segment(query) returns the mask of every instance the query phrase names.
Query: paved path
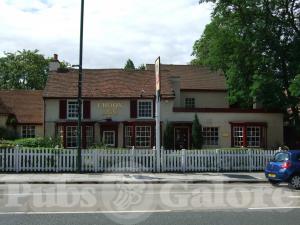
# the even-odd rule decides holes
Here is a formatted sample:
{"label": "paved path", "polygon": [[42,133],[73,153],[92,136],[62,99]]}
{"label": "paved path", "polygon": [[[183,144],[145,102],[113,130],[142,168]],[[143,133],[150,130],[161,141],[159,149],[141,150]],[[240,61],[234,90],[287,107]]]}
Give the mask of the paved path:
{"label": "paved path", "polygon": [[93,174],[42,174],[0,174],[0,184],[9,183],[67,183],[71,184],[82,183],[99,183],[97,184],[106,183],[108,184],[113,183],[218,183],[223,182],[228,183],[232,182],[253,183],[263,183],[268,181],[265,178],[263,173],[184,173],[156,173],[115,173]]}

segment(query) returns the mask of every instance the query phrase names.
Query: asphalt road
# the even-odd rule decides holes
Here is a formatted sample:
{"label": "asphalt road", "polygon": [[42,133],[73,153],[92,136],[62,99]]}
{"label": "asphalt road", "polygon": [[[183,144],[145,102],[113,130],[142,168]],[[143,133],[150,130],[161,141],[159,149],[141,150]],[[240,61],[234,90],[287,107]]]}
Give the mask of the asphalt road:
{"label": "asphalt road", "polygon": [[300,224],[300,191],[293,191],[284,186],[274,188],[267,184],[163,184],[149,184],[87,185],[17,185],[12,185],[0,185],[0,223],[5,225],[16,224],[36,225],[41,224],[45,225],[56,224],[74,225],[91,224],[168,224],[172,225],[183,224],[203,224],[216,225],[221,224],[240,225],[281,224],[279,225]]}

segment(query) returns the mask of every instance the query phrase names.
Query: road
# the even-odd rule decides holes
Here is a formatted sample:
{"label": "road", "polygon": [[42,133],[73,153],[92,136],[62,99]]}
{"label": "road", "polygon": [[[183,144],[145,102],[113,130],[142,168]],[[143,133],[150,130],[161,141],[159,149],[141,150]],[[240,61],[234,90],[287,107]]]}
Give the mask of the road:
{"label": "road", "polygon": [[240,225],[265,224],[279,225],[299,224],[300,218],[300,191],[294,191],[287,188],[287,186],[273,187],[267,184],[113,184],[80,184],[76,185],[50,184],[9,184],[0,186],[0,224],[8,225],[13,224],[41,224],[45,225],[56,224],[76,225],[83,224],[169,224],[173,225],[182,224],[203,224],[216,225],[221,224]]}

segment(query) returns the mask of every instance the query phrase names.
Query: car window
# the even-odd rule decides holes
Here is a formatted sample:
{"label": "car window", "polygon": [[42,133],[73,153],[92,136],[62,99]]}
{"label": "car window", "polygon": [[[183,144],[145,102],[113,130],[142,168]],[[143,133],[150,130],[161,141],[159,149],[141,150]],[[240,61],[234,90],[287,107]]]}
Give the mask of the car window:
{"label": "car window", "polygon": [[273,160],[275,162],[283,162],[289,160],[289,154],[287,153],[280,153],[276,154]]}

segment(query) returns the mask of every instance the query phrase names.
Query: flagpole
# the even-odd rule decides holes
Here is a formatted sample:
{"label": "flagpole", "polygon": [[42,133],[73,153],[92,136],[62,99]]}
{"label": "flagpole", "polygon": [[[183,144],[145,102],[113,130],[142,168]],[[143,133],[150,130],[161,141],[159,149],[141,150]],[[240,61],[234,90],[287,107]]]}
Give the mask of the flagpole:
{"label": "flagpole", "polygon": [[82,80],[83,70],[82,66],[83,50],[83,36],[84,16],[84,0],[81,0],[81,13],[80,32],[80,39],[79,58],[79,67],[78,86],[78,115],[77,138],[78,153],[77,158],[77,170],[79,174],[81,171],[81,152],[82,148],[81,143],[81,136],[82,130],[81,131],[82,120],[81,122],[82,116]]}
{"label": "flagpole", "polygon": [[156,146],[157,164],[157,172],[160,172],[160,150],[161,146],[160,141],[161,134],[160,133],[160,99],[161,95],[160,91],[161,87],[160,74],[160,57],[158,57],[158,58],[155,62],[155,68],[156,86],[156,108],[155,106],[156,111],[155,115],[156,123]]}

